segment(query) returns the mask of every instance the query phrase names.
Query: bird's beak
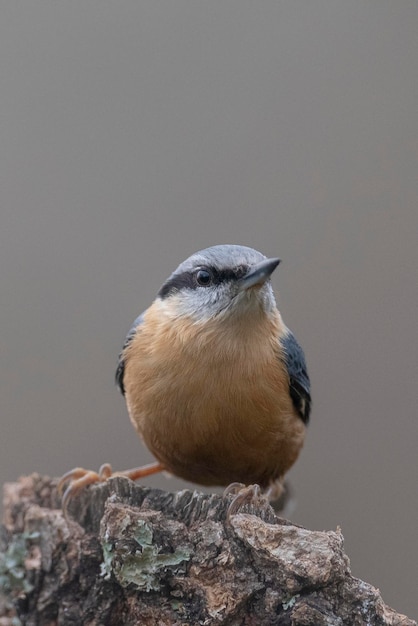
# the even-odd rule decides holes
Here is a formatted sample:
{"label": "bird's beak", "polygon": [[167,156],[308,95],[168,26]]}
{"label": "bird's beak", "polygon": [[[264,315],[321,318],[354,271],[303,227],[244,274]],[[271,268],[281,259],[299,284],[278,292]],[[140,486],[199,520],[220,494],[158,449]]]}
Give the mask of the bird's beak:
{"label": "bird's beak", "polygon": [[246,290],[256,285],[260,286],[266,282],[279,264],[281,260],[277,258],[270,258],[272,259],[267,259],[250,268],[249,272],[244,277],[239,280],[239,290],[242,291]]}

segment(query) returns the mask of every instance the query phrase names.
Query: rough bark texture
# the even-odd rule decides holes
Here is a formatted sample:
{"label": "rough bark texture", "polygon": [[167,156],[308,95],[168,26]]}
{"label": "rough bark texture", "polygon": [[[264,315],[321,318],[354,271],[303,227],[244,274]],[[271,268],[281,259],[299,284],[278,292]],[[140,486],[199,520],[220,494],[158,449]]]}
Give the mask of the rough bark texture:
{"label": "rough bark texture", "polygon": [[212,624],[235,625],[373,626],[394,625],[411,626],[416,623],[385,605],[377,589],[351,576],[348,559],[343,550],[343,538],[340,532],[308,531],[276,516],[269,506],[248,507],[225,522],[227,503],[222,497],[187,491],[172,493],[141,487],[124,478],[114,478],[103,484],[87,488],[71,505],[71,520],[64,519],[56,491],[56,481],[33,474],[5,487],[5,518],[0,537],[0,626],[16,624],[37,625],[194,625]]}

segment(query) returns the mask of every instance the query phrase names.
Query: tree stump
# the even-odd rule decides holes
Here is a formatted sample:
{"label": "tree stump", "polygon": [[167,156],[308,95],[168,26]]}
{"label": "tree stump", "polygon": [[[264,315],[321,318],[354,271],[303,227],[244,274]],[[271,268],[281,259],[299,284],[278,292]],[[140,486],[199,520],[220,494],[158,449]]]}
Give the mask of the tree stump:
{"label": "tree stump", "polygon": [[24,624],[30,626],[76,625],[97,626],[215,625],[340,626],[411,626],[417,623],[385,606],[378,589],[351,576],[348,558],[343,551],[343,537],[340,531],[319,532],[307,530],[277,516],[269,505],[248,505],[226,521],[228,500],[218,495],[209,495],[186,490],[174,493],[143,487],[121,477],[87,488],[71,503],[69,520],[63,516],[56,488],[57,481],[35,474],[5,486],[5,514],[0,536],[0,626]]}

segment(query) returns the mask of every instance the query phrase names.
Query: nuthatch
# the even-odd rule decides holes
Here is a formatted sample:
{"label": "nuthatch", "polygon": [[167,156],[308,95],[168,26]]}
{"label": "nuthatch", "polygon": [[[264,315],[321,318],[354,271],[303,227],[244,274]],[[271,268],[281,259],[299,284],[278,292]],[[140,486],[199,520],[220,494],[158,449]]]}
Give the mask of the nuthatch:
{"label": "nuthatch", "polygon": [[[199,251],[181,263],[161,287],[152,305],[137,318],[127,336],[117,367],[116,382],[125,397],[130,418],[135,428],[158,462],[145,467],[119,473],[134,479],[162,470],[201,485],[258,484],[265,493],[279,495],[284,475],[297,459],[303,443],[310,412],[310,385],[303,352],[292,333],[285,325],[277,308],[269,277],[281,261],[277,258],[268,258],[254,249],[237,245],[218,245]],[[67,501],[84,485],[107,478],[112,472],[106,464],[98,474],[77,468],[63,477],[61,484],[73,480],[66,492]]]}

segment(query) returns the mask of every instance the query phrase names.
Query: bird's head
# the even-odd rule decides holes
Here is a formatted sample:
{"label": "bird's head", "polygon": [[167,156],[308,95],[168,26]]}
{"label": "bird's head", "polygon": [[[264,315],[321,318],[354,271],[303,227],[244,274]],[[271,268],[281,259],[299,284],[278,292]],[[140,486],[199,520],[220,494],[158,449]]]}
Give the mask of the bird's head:
{"label": "bird's head", "polygon": [[193,319],[194,323],[204,322],[217,317],[237,316],[260,312],[269,313],[275,310],[276,304],[269,277],[281,261],[277,258],[268,258],[254,249],[238,245],[218,245],[197,252],[181,263],[160,288],[157,297],[164,302],[166,311],[175,317],[186,316]]}

